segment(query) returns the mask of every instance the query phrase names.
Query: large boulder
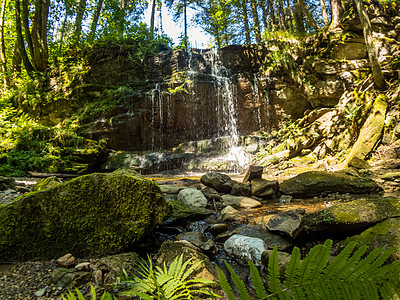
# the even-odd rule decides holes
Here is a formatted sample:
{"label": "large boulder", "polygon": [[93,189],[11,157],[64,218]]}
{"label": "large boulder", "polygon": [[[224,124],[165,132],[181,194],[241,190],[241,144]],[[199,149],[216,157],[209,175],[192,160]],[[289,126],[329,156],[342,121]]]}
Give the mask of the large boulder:
{"label": "large boulder", "polygon": [[260,178],[256,178],[252,180],[251,181],[251,191],[252,195],[263,198],[274,197],[276,196],[279,189],[279,184],[277,180],[271,180],[273,181],[265,180]]}
{"label": "large boulder", "polygon": [[212,172],[210,173],[204,174],[201,178],[201,183],[202,183],[207,186],[213,188],[218,192],[223,193],[230,193],[235,183],[228,175],[223,174],[219,173]]}
{"label": "large boulder", "polygon": [[0,260],[20,260],[38,258],[51,259],[70,252],[79,257],[98,256],[112,254],[131,248],[140,238],[151,233],[157,224],[161,223],[167,213],[167,205],[159,186],[155,183],[144,178],[134,171],[128,170],[118,170],[112,173],[85,175],[46,190],[26,194],[7,204],[0,206]]}
{"label": "large boulder", "polygon": [[376,182],[369,178],[355,175],[354,172],[348,172],[345,170],[333,172],[317,171],[313,171],[302,173],[290,179],[283,181],[280,185],[281,194],[290,195],[297,198],[311,198],[327,192],[334,193],[342,193],[363,194],[376,193],[382,191],[382,189]]}
{"label": "large boulder", "polygon": [[375,147],[382,135],[382,133],[385,123],[385,118],[386,112],[388,105],[386,97],[381,95],[376,98],[373,107],[370,113],[361,130],[358,138],[346,160],[346,164],[348,165],[355,159],[364,160],[367,156]]}
{"label": "large boulder", "polygon": [[389,259],[392,261],[400,260],[400,218],[389,218],[364,231],[361,234],[348,238],[342,242],[341,241],[341,246],[345,247],[349,242],[356,241],[358,246],[367,245],[368,247],[368,251],[371,251],[377,248],[388,249],[395,249],[395,252],[392,253]]}
{"label": "large boulder", "polygon": [[375,199],[360,199],[335,205],[320,211],[308,214],[305,217],[305,230],[310,233],[315,232],[333,233],[355,231],[365,229],[374,225],[379,222],[391,217],[400,217],[400,201],[397,199],[377,198]]}
{"label": "large boulder", "polygon": [[294,239],[299,235],[304,226],[303,212],[295,211],[288,211],[272,216],[268,222],[266,226],[271,232],[280,234],[282,236]]}

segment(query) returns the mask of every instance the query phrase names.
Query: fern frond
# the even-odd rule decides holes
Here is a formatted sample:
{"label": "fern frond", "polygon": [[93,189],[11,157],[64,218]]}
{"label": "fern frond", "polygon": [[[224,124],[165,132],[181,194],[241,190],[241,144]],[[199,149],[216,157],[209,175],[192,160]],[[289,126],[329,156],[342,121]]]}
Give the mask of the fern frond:
{"label": "fern frond", "polygon": [[297,279],[300,275],[299,276],[300,268],[300,263],[301,255],[300,250],[298,247],[294,247],[288,264],[286,267],[285,272],[285,278],[284,283],[286,287],[290,289],[294,284],[295,280],[296,277]]}
{"label": "fern frond", "polygon": [[279,292],[282,290],[280,286],[281,284],[279,277],[280,276],[279,272],[278,257],[277,246],[275,243],[272,253],[269,258],[268,263],[268,277],[267,275],[269,290],[272,292]]}
{"label": "fern frond", "polygon": [[264,283],[258,271],[258,270],[252,261],[248,261],[248,262],[250,269],[250,277],[253,283],[256,293],[258,299],[264,299],[267,297],[267,293],[265,287],[264,288]]}
{"label": "fern frond", "polygon": [[225,275],[221,269],[217,266],[216,266],[218,277],[219,283],[221,287],[228,299],[229,300],[236,300],[236,298],[231,286],[230,285]]}
{"label": "fern frond", "polygon": [[244,283],[234,271],[232,267],[225,261],[224,262],[231,275],[231,278],[242,300],[251,300],[251,298],[247,289]]}

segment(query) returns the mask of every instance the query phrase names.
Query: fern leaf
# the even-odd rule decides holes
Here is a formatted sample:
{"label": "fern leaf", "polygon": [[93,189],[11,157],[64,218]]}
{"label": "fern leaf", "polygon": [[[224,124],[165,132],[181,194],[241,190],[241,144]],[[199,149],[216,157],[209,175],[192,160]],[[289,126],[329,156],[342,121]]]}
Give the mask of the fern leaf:
{"label": "fern leaf", "polygon": [[190,264],[189,271],[192,267],[193,270],[202,262],[200,260],[197,264],[193,264],[193,258],[189,258],[191,259],[186,260],[182,265],[178,271],[177,275],[175,276],[178,278],[182,278],[180,279],[184,280],[189,276],[190,276],[193,271],[186,275],[186,273],[185,271],[188,267]]}
{"label": "fern leaf", "polygon": [[281,290],[281,286],[280,288],[281,282],[278,276],[280,276],[279,272],[278,257],[277,246],[275,243],[272,253],[269,258],[268,263],[268,277],[267,275],[268,281],[268,286],[270,291],[275,293],[276,292],[280,292]]}
{"label": "fern leaf", "polygon": [[250,277],[253,283],[256,293],[258,299],[265,299],[267,296],[266,289],[265,289],[263,281],[258,271],[258,270],[252,261],[248,261],[248,262],[250,269]]}
{"label": "fern leaf", "polygon": [[299,279],[300,264],[300,260],[301,256],[300,249],[296,247],[294,247],[288,264],[286,267],[285,272],[285,278],[284,283],[286,287],[290,289],[295,283],[295,279]]}
{"label": "fern leaf", "polygon": [[[330,262],[325,270],[324,269],[325,279],[328,280],[338,274],[339,274],[344,270],[346,265],[349,264],[349,258],[357,244],[356,242],[351,242]],[[363,256],[361,254],[359,257]],[[359,258],[355,259],[358,260]]]}
{"label": "fern leaf", "polygon": [[80,300],[85,300],[84,296],[82,294],[79,289],[75,288],[76,293],[77,295],[77,299]]}
{"label": "fern leaf", "polygon": [[217,266],[216,267],[217,270],[219,283],[221,287],[228,299],[229,300],[236,300],[236,298],[231,286],[230,285],[225,275],[221,269]]}
{"label": "fern leaf", "polygon": [[165,286],[162,287],[164,291],[164,293],[167,299],[169,299],[180,290],[184,289],[185,287],[183,283],[179,280],[173,277],[172,277]]}
{"label": "fern leaf", "polygon": [[315,268],[311,277],[310,278],[311,281],[315,281],[316,277],[320,275],[323,269],[327,266],[329,259],[331,251],[332,244],[332,240],[327,239],[320,249],[320,251],[314,260],[315,262]]}
{"label": "fern leaf", "polygon": [[371,252],[360,262],[354,266],[354,269],[350,275],[349,273],[348,280],[350,281],[354,280],[356,278],[361,278],[368,271],[371,264],[380,254],[383,251],[380,249],[376,249]]}
{"label": "fern leaf", "polygon": [[183,258],[183,254],[180,255],[180,256],[174,259],[170,266],[168,270],[168,273],[174,275],[172,276],[177,277],[177,275],[179,272],[182,265]]}
{"label": "fern leaf", "polygon": [[90,283],[91,293],[90,291],[91,295],[91,300],[96,300],[97,296],[96,298],[96,292],[94,286],[91,284]]}
{"label": "fern leaf", "polygon": [[155,298],[144,293],[138,292],[134,294],[136,295],[134,296],[138,296],[144,300],[154,300]]}
{"label": "fern leaf", "polygon": [[186,280],[196,269],[202,262],[203,261],[199,261],[195,263],[190,266],[190,268],[188,268],[182,276],[182,280]]}
{"label": "fern leaf", "polygon": [[329,253],[327,258],[326,256],[327,254],[326,247],[323,245],[317,245],[312,248],[306,256],[301,265],[300,274],[301,275],[300,284],[308,282],[312,280],[315,276],[318,270],[322,269],[324,261],[328,261],[329,257]]}
{"label": "fern leaf", "polygon": [[241,300],[251,300],[251,298],[247,289],[244,283],[234,271],[230,265],[225,261],[224,261],[226,266],[228,269],[231,275],[231,278],[241,298]]}

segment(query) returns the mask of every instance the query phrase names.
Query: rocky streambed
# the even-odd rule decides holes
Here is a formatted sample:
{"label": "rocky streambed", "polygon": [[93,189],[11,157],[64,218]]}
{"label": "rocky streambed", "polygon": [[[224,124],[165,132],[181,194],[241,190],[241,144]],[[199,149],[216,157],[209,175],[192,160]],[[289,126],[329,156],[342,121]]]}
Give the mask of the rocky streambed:
{"label": "rocky streambed", "polygon": [[[2,201],[0,205],[1,256],[0,273],[0,299],[57,299],[69,288],[76,286],[85,293],[89,293],[91,283],[97,287],[98,294],[107,289],[119,296],[123,288],[113,285],[124,269],[132,273],[141,258],[150,253],[155,263],[170,262],[182,253],[185,259],[193,257],[203,261],[197,273],[199,277],[216,280],[215,264],[223,268],[223,260],[228,261],[246,281],[248,270],[245,262],[250,259],[263,270],[272,246],[278,245],[280,262],[286,262],[294,245],[305,251],[328,238],[334,239],[335,249],[339,250],[352,240],[371,247],[396,248],[390,259],[395,260],[400,259],[399,230],[400,202],[394,197],[385,197],[383,188],[396,182],[395,172],[388,172],[375,181],[364,172],[353,169],[331,172],[316,171],[303,173],[286,180],[266,180],[262,168],[253,165],[244,177],[232,177],[219,173],[208,173],[196,178],[152,178],[148,180],[129,170],[120,170],[107,174],[91,174],[62,183],[57,178],[49,178],[41,181],[32,188],[24,183],[2,178]],[[23,194],[29,190],[36,190],[15,200],[11,195]]]}

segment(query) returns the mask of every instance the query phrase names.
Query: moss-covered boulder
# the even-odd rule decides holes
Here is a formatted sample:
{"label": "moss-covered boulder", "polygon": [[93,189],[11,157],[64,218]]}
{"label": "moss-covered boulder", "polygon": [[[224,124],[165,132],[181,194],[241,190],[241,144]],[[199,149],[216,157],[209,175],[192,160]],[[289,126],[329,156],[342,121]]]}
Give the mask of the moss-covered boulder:
{"label": "moss-covered boulder", "polygon": [[0,205],[0,260],[43,258],[49,259],[57,257],[69,252],[79,257],[98,256],[117,253],[130,248],[143,236],[151,233],[157,224],[161,223],[167,213],[167,205],[159,186],[155,183],[144,178],[134,171],[128,170],[119,170],[108,174],[92,174],[79,177],[50,189],[42,191],[28,193],[5,205]]}
{"label": "moss-covered boulder", "polygon": [[39,180],[32,188],[32,191],[39,191],[44,190],[55,187],[56,186],[62,183],[57,177],[53,176]]}
{"label": "moss-covered boulder", "polygon": [[358,176],[352,172],[348,172],[345,170],[334,172],[317,171],[313,171],[302,173],[290,179],[283,181],[280,185],[280,192],[285,195],[290,195],[297,198],[310,198],[321,195],[321,193],[341,193],[364,194],[376,193],[382,191],[382,189],[376,182],[369,178]]}
{"label": "moss-covered boulder", "polygon": [[385,123],[385,118],[386,112],[388,105],[386,97],[383,95],[381,95],[376,98],[372,109],[359,134],[359,136],[350,153],[347,158],[345,163],[348,165],[356,158],[363,160],[375,147],[382,135],[382,133]]}
{"label": "moss-covered boulder", "polygon": [[371,251],[377,248],[390,249],[395,249],[395,252],[391,254],[389,259],[392,261],[400,260],[400,218],[389,218],[364,231],[361,234],[348,238],[341,243],[341,246],[344,247],[352,241],[356,241],[358,244],[358,246],[367,245],[368,247],[368,251]]}
{"label": "moss-covered boulder", "polygon": [[376,198],[378,199],[361,199],[335,205],[318,212],[310,213],[305,216],[305,230],[308,232],[323,232],[328,233],[343,232],[347,232],[369,228],[379,222],[391,217],[396,217],[400,216],[400,203],[399,199]]}

